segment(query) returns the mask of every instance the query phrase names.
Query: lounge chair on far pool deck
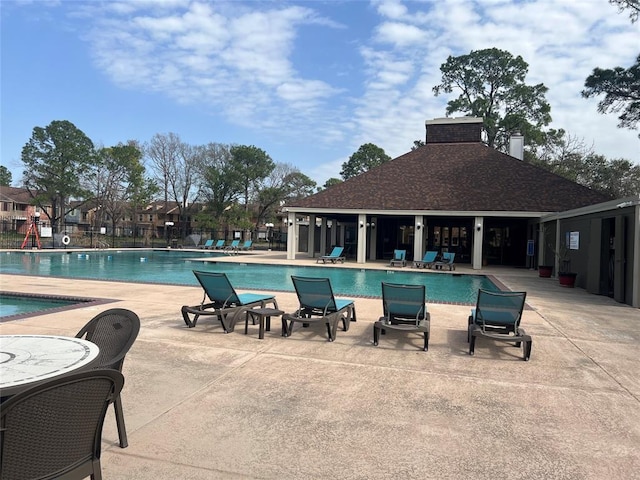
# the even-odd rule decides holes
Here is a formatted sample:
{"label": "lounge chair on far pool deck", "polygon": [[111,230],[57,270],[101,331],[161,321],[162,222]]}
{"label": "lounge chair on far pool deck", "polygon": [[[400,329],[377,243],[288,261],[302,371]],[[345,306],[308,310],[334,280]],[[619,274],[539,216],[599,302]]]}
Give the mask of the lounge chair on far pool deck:
{"label": "lounge chair on far pool deck", "polygon": [[246,240],[240,249],[244,251],[247,251],[252,249],[252,240]]}
{"label": "lounge chair on far pool deck", "polygon": [[430,268],[436,260],[437,255],[438,251],[426,251],[421,261],[413,261],[413,267],[418,268]]}
{"label": "lounge chair on far pool deck", "polygon": [[455,269],[454,258],[455,260],[455,253],[451,252],[443,252],[441,260],[433,263],[431,268],[439,269],[448,268],[450,271]]}
{"label": "lounge chair on far pool deck", "polygon": [[225,241],[223,238],[222,240],[218,240],[214,246],[213,245],[213,249],[223,249],[225,245]]}
{"label": "lounge chair on far pool deck", "polygon": [[321,260],[323,264],[329,261],[335,264],[338,261],[345,262],[345,257],[343,254],[344,247],[340,246],[336,246],[329,255],[326,255],[318,257],[317,262],[318,264]]}
{"label": "lounge chair on far pool deck", "polygon": [[294,322],[306,324],[315,323],[323,323],[327,326],[328,341],[335,340],[338,322],[342,319],[344,332],[349,330],[350,321],[356,321],[354,300],[335,298],[333,292],[329,278],[301,277],[291,276],[299,302],[299,308],[293,314],[284,314],[282,318],[282,335],[286,337],[291,336]]}
{"label": "lounge chair on far pool deck", "polygon": [[206,241],[200,248],[205,249],[209,249],[213,248],[214,244],[214,240],[212,239],[210,239]]}
{"label": "lounge chair on far pool deck", "polygon": [[402,267],[406,266],[406,250],[402,250],[396,249],[394,252],[392,260],[390,262],[390,266],[398,266]]}
{"label": "lounge chair on far pool deck", "polygon": [[[193,270],[194,274],[204,290],[203,300],[200,305],[192,306],[183,306],[181,310],[185,324],[190,328],[195,327],[200,316],[216,316],[220,322],[225,333],[232,332],[237,321],[246,314],[246,309],[257,307],[263,308],[270,303],[277,309],[277,302],[274,295],[265,294],[247,293],[237,294],[225,273],[218,273]],[[205,304],[208,296],[210,302]],[[188,315],[193,315],[192,320]]]}
{"label": "lounge chair on far pool deck", "polygon": [[240,240],[233,240],[232,243],[224,248],[225,252],[225,253],[232,254],[237,253],[237,252],[239,248]]}

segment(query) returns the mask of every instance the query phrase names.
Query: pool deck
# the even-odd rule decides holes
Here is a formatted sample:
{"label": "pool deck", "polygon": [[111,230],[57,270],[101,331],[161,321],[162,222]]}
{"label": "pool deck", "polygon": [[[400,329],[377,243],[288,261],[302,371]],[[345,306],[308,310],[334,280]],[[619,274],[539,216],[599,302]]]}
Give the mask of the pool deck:
{"label": "pool deck", "polygon": [[[493,267],[476,273],[460,265],[455,272],[492,274],[509,289],[528,291],[523,325],[534,340],[531,361],[521,361],[520,350],[508,345],[479,340],[474,358],[469,356],[465,333],[470,306],[431,304],[431,338],[429,352],[420,351],[421,337],[388,333],[375,348],[372,343],[372,324],[381,315],[380,299],[355,298],[358,321],[329,344],[321,329],[296,327],[291,338],[280,337],[280,319],[272,320],[272,329],[259,341],[257,325],[227,334],[211,318],[202,318],[195,329],[187,329],[180,315],[180,305],[200,303],[201,287],[140,284],[3,275],[2,290],[108,298],[117,302],[1,323],[0,334],[53,334],[73,336],[96,313],[110,307],[130,308],[141,317],[142,329],[123,366],[126,381],[122,396],[130,447],[119,449],[113,409],[108,412],[103,435],[102,471],[104,480],[221,479],[640,479],[640,310],[578,289],[561,288],[555,279],[540,279],[535,271]],[[302,258],[288,263],[281,251],[225,258],[229,261],[315,265],[315,260]],[[279,308],[290,312],[297,306],[295,294],[276,292]]]}

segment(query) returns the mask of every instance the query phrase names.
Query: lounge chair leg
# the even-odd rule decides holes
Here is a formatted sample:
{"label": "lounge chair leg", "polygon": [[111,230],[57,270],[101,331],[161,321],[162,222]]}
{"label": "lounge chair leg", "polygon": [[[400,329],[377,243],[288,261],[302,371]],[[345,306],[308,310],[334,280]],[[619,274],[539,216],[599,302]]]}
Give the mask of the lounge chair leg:
{"label": "lounge chair leg", "polygon": [[281,336],[285,337],[289,336],[287,334],[287,320],[283,318],[282,317],[281,324],[282,322],[281,332]]}
{"label": "lounge chair leg", "polygon": [[476,336],[472,334],[470,334],[469,349],[469,355],[474,355],[475,346]]}
{"label": "lounge chair leg", "polygon": [[189,318],[186,306],[183,306],[181,311],[182,313],[183,319],[185,323],[189,328],[193,328],[194,327],[198,317],[197,315],[194,315],[194,319],[192,322]]}
{"label": "lounge chair leg", "polygon": [[329,341],[334,341],[336,337],[338,324],[341,317],[337,312],[332,314],[328,317],[327,324],[328,329],[329,333]]}
{"label": "lounge chair leg", "polygon": [[326,323],[327,328],[328,338],[329,342],[332,342],[333,340],[332,330],[331,323],[329,322]]}
{"label": "lounge chair leg", "polygon": [[530,358],[532,346],[532,341],[531,339],[522,343],[524,343],[524,361],[528,361]]}
{"label": "lounge chair leg", "polygon": [[373,332],[373,340],[374,346],[378,346],[379,341],[379,337],[380,331],[379,333],[379,328],[374,323]]}
{"label": "lounge chair leg", "polygon": [[429,333],[430,332],[424,332],[424,351],[428,351]]}

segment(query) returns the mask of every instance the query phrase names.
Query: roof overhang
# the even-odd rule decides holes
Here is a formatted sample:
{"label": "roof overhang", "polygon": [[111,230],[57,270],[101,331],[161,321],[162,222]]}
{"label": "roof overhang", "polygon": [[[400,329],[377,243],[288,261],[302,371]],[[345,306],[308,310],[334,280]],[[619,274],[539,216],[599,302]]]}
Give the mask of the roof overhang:
{"label": "roof overhang", "polygon": [[459,211],[437,210],[404,210],[360,209],[338,209],[316,208],[287,207],[281,212],[308,215],[313,214],[319,216],[344,215],[374,215],[397,216],[414,216],[418,215],[429,216],[458,217],[473,217],[477,216],[488,217],[536,218],[548,216],[551,212],[529,211]]}
{"label": "roof overhang", "polygon": [[542,217],[541,220],[545,222],[592,214],[640,205],[640,195],[638,196],[628,197],[624,198],[587,206],[562,212],[551,213]]}

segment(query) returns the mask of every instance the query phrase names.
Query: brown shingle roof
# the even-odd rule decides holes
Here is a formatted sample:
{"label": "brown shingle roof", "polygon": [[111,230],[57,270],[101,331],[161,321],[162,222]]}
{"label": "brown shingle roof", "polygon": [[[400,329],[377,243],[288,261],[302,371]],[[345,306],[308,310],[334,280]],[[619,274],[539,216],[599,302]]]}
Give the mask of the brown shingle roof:
{"label": "brown shingle roof", "polygon": [[31,204],[32,198],[27,189],[19,187],[4,186],[0,186],[0,198],[3,201],[11,201],[16,203]]}
{"label": "brown shingle roof", "polygon": [[295,203],[289,206],[312,208],[382,210],[504,211],[555,212],[564,211],[610,200],[609,197],[542,169],[502,153],[479,142],[428,144],[362,174]]}

